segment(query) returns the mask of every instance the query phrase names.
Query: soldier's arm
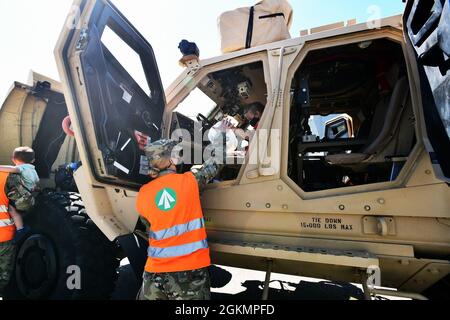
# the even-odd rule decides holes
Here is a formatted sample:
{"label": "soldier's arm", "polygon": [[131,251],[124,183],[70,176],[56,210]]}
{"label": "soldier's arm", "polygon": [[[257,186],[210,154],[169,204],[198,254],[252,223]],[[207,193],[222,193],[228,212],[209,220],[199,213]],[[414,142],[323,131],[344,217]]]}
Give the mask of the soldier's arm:
{"label": "soldier's arm", "polygon": [[198,183],[200,191],[201,192],[204,190],[208,183],[212,181],[220,172],[223,168],[226,160],[226,149],[224,143],[226,140],[226,133],[222,133],[219,137],[217,142],[213,143],[214,149],[220,153],[209,159],[198,169],[194,169],[191,171],[194,175]]}
{"label": "soldier's arm", "polygon": [[151,225],[150,222],[146,219],[144,217],[140,216],[140,220],[143,225],[144,225],[146,229],[146,232],[148,235],[151,229]]}
{"label": "soldier's arm", "polygon": [[223,165],[219,164],[215,161],[215,158],[212,158],[207,161],[203,165],[200,169],[193,169],[192,172],[194,175],[197,181],[200,191],[201,192],[204,190],[208,183],[212,181],[219,173],[223,167]]}
{"label": "soldier's arm", "polygon": [[3,172],[13,174],[18,174],[20,173],[20,169],[14,166],[0,166],[0,172]]}

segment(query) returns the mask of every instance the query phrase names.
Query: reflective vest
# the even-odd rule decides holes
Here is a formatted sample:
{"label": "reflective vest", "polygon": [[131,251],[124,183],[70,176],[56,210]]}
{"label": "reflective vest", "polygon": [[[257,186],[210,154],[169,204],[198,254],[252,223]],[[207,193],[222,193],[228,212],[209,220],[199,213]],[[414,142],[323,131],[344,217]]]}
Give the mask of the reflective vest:
{"label": "reflective vest", "polygon": [[13,221],[8,211],[9,204],[9,200],[5,192],[6,183],[8,178],[9,174],[0,172],[0,243],[8,242],[13,240],[15,233],[16,229]]}
{"label": "reflective vest", "polygon": [[137,203],[137,209],[141,216],[151,224],[151,230],[149,236],[148,258],[145,269],[148,273],[165,273],[189,271],[209,267],[211,263],[210,254],[200,198],[198,183],[193,174],[189,172],[185,174],[170,174],[159,178],[144,186],[139,193]]}

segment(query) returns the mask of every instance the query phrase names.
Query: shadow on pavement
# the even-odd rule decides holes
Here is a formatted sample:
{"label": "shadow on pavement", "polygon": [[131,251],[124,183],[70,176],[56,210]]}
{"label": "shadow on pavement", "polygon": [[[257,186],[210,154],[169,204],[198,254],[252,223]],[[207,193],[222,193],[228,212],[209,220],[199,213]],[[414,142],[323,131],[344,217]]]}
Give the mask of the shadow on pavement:
{"label": "shadow on pavement", "polygon": [[[270,283],[280,289],[270,288],[269,295],[269,300],[348,300],[352,298],[360,300],[365,299],[362,290],[355,286],[347,283],[334,283],[326,281],[320,282],[314,282],[302,281],[299,283],[292,283],[280,281],[273,281]],[[119,277],[116,285],[116,289],[111,298],[113,300],[135,300],[141,284],[135,275],[130,265],[123,266],[118,269]],[[263,294],[264,282],[255,280],[249,280],[242,283],[244,291],[236,294],[218,293],[212,293],[212,299],[217,301],[236,300],[261,300]],[[210,270],[211,276],[211,288],[216,289],[223,288],[233,280],[233,275],[228,271],[222,268],[215,266],[211,266]]]}
{"label": "shadow on pavement", "polygon": [[[271,282],[272,286],[274,283],[280,289],[270,288],[269,293],[269,300],[348,300],[352,299],[363,300],[364,296],[362,290],[355,286],[347,283],[335,283],[326,281],[320,282],[314,282],[302,281],[299,283],[291,283],[276,280]],[[249,280],[242,283],[242,287],[246,290],[237,294],[214,293],[212,295],[213,300],[257,300],[262,299],[264,286],[264,281]],[[232,279],[232,274],[226,270],[216,266],[211,267],[212,288],[218,289],[226,286]],[[295,288],[295,290],[290,289],[288,288]]]}

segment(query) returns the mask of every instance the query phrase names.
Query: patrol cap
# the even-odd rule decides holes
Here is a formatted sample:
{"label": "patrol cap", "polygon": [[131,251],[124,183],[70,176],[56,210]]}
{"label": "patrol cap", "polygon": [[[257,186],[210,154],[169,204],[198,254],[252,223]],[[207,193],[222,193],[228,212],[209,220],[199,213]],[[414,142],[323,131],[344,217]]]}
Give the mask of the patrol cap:
{"label": "patrol cap", "polygon": [[171,140],[167,140],[163,139],[165,140],[160,140],[153,143],[147,146],[144,151],[146,155],[150,162],[164,158],[170,157],[174,148],[178,145],[178,142]]}

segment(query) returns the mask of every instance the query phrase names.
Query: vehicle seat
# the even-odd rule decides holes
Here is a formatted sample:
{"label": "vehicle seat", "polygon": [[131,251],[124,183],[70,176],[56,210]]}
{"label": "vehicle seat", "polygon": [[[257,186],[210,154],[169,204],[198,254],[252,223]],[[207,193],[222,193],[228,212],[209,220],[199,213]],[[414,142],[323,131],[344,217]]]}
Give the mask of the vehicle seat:
{"label": "vehicle seat", "polygon": [[382,99],[378,104],[376,108],[369,136],[369,143],[358,153],[347,153],[328,155],[325,160],[332,165],[350,165],[359,163],[368,159],[372,156],[380,152],[388,145],[397,129],[401,113],[410,93],[407,77],[404,77],[398,80],[391,95]]}

